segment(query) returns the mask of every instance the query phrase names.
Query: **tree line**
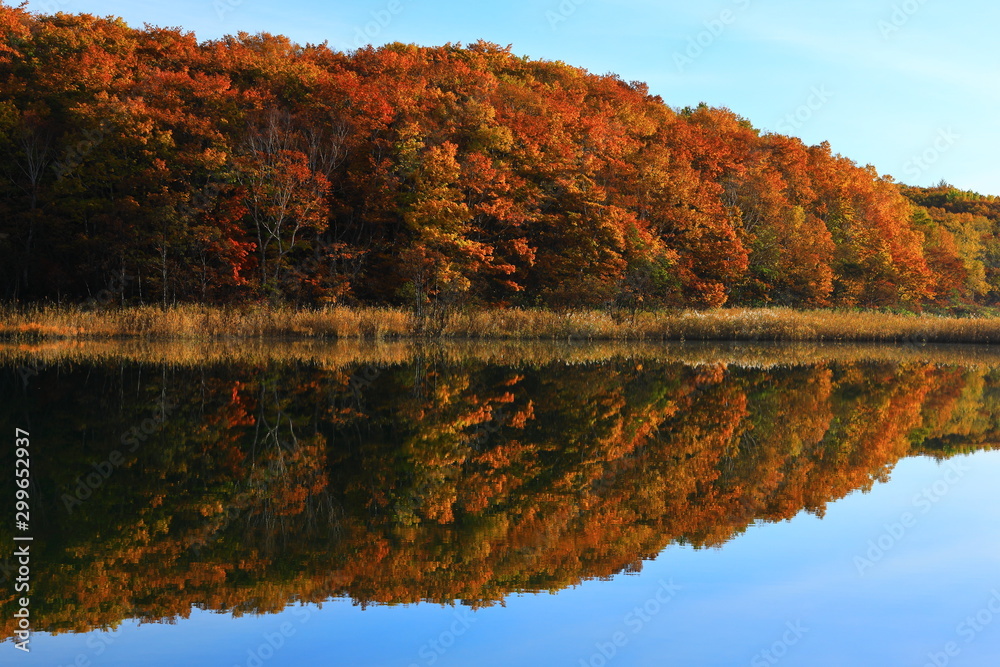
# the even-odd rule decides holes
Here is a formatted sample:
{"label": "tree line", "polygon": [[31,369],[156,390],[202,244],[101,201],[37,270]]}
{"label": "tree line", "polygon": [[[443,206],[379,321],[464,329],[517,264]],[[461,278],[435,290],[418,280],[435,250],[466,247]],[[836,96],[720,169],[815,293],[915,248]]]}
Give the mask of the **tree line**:
{"label": "tree line", "polygon": [[765,305],[923,308],[995,304],[1000,298],[1000,200],[949,187],[908,188],[832,152],[829,143],[809,147],[796,138],[762,132],[727,108],[672,108],[641,83],[590,73],[561,62],[532,60],[490,43],[425,47],[397,43],[342,52],[264,33],[203,41],[180,29],[129,27],[120,19],[68,14],[42,15],[0,4],[0,300],[81,302],[115,285],[114,303],[201,303],[388,304],[413,306],[686,307]]}

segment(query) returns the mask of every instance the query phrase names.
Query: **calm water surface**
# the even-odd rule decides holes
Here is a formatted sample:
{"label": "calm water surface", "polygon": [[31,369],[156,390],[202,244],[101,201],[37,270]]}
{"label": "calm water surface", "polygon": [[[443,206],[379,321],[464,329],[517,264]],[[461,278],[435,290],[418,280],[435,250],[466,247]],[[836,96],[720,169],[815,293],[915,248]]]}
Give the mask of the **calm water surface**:
{"label": "calm water surface", "polygon": [[[502,665],[936,665],[1000,665],[1000,431],[1000,362],[970,354],[870,350],[855,354],[700,348],[649,352],[459,354],[410,349],[329,355],[183,355],[10,352],[0,368],[0,425],[6,435],[19,426],[32,434],[31,654],[14,649],[13,581],[3,581],[2,664],[59,666]],[[0,530],[7,565],[13,544],[12,515]],[[1,453],[3,470],[15,469],[12,441]]]}

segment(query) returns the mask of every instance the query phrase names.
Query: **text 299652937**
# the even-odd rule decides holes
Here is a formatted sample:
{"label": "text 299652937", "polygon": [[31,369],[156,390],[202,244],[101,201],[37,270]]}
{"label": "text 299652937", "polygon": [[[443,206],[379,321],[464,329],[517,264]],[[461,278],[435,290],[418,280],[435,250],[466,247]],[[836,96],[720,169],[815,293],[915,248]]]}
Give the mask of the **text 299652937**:
{"label": "text 299652937", "polygon": [[29,534],[30,524],[30,433],[18,427],[15,431],[15,513],[14,562],[17,568],[14,583],[14,592],[20,596],[15,601],[15,648],[30,653],[31,624],[30,619],[30,543],[33,539]]}

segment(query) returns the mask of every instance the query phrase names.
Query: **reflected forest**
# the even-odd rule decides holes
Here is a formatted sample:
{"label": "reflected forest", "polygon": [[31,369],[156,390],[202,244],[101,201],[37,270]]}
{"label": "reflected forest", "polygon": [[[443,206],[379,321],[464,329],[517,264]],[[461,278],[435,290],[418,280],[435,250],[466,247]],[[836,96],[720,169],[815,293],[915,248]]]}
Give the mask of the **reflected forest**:
{"label": "reflected forest", "polygon": [[[79,632],[116,626],[129,618],[150,621],[187,617],[192,607],[242,614],[279,612],[291,604],[347,598],[362,606],[425,602],[485,607],[521,592],[556,591],[588,581],[636,571],[670,545],[717,548],[758,522],[778,522],[805,511],[822,516],[829,502],[887,479],[895,463],[907,456],[947,457],[994,446],[1000,409],[1000,373],[988,365],[951,365],[909,360],[811,361],[781,365],[673,361],[620,355],[584,362],[458,360],[416,347],[405,361],[327,363],[305,360],[152,363],[119,358],[49,363],[27,374],[8,358],[0,378],[0,421],[46,427],[48,442],[34,450],[33,479],[40,528],[33,615],[40,631]],[[11,470],[13,451],[4,449],[2,467]],[[4,618],[3,637],[13,636],[11,618]]]}

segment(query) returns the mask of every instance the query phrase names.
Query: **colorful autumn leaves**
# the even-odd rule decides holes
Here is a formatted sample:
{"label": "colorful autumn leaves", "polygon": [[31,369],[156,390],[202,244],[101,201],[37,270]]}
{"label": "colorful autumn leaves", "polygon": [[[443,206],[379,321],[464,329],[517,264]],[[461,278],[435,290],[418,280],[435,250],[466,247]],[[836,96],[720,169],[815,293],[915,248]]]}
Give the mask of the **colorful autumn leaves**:
{"label": "colorful autumn leaves", "polygon": [[4,155],[0,231],[2,299],[84,299],[116,277],[129,276],[124,302],[275,300],[302,305],[322,303],[394,303],[414,306],[550,306],[707,307],[723,305],[896,306],[989,302],[1000,266],[991,252],[999,216],[965,220],[915,207],[894,182],[833,153],[828,145],[808,147],[795,138],[761,133],[728,109],[671,109],[639,83],[595,75],[559,62],[531,61],[489,43],[431,48],[397,44],[342,53],[265,34],[198,43],[190,33],[154,28],[133,31],[125,23],[83,15],[42,16],[0,7],[0,151]]}

